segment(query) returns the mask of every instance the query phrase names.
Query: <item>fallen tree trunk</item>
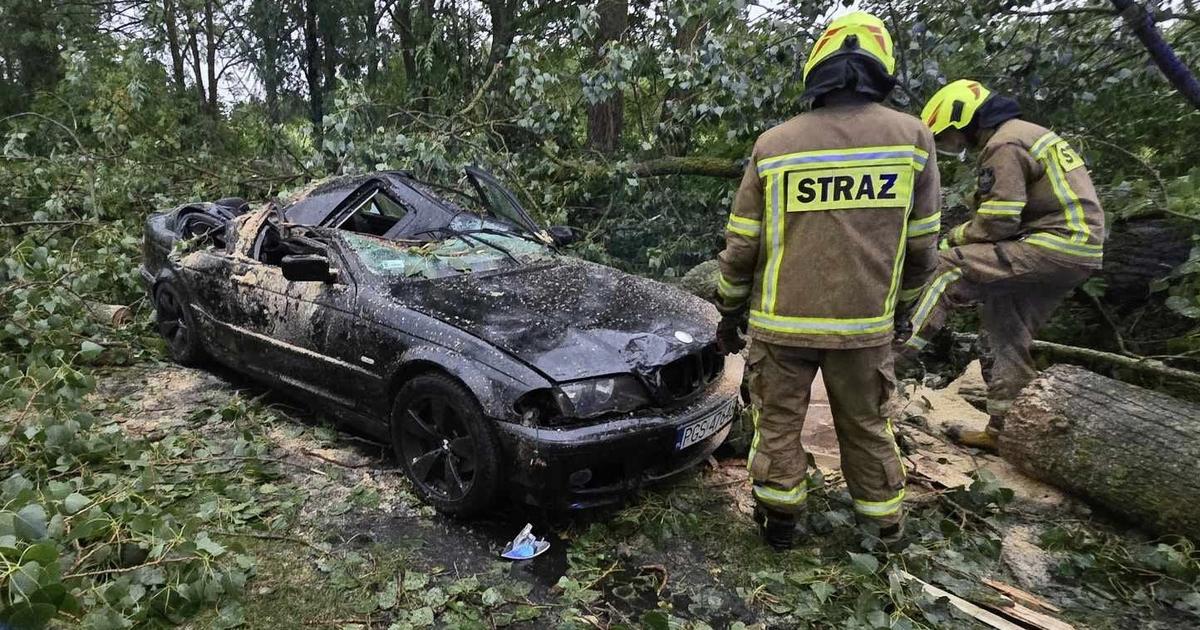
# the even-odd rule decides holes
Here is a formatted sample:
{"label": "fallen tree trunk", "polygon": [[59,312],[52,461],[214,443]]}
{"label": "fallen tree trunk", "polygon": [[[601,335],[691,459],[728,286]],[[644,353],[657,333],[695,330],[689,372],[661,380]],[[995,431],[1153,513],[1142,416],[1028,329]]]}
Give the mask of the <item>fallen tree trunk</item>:
{"label": "fallen tree trunk", "polygon": [[745,161],[723,158],[696,156],[666,157],[647,160],[633,164],[630,168],[631,174],[642,177],[673,175],[691,175],[727,178],[740,178],[743,174],[745,167]]}
{"label": "fallen tree trunk", "polygon": [[1165,277],[1174,269],[1186,261],[1192,247],[1190,232],[1169,219],[1158,217],[1140,217],[1122,221],[1114,224],[1105,242],[1103,268],[1101,275],[1105,281],[1104,301],[1109,303],[1138,302],[1148,296],[1151,283]]}
{"label": "fallen tree trunk", "polygon": [[1022,392],[1007,415],[1000,441],[1000,454],[1028,475],[1080,496],[1139,525],[1159,534],[1178,534],[1200,539],[1200,405],[1108,378],[1074,366],[1056,365],[1045,371]]}

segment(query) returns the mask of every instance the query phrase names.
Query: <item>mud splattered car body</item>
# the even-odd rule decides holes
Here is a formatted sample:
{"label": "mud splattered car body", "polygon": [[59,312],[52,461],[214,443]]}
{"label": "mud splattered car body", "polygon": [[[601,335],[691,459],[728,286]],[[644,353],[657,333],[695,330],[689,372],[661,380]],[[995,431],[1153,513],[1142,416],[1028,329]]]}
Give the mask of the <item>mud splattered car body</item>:
{"label": "mud splattered car body", "polygon": [[421,496],[446,512],[473,513],[489,507],[501,493],[552,508],[583,508],[614,502],[645,484],[679,473],[707,457],[727,436],[741,376],[726,369],[714,346],[715,311],[710,305],[675,288],[558,253],[553,229],[542,231],[504,188],[483,172],[467,169],[476,195],[442,193],[397,171],[325,183],[284,206],[253,211],[196,203],[148,218],[141,274],[158,308],[159,327],[176,359],[188,363],[205,356],[258,379],[309,397],[358,430],[391,443]]}

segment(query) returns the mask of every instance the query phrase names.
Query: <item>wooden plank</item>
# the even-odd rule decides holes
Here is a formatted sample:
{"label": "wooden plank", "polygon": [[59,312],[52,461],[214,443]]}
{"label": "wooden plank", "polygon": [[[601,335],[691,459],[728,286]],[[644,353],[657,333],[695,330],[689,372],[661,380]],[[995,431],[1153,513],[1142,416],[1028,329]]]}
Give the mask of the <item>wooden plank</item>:
{"label": "wooden plank", "polygon": [[1006,616],[1022,622],[1040,630],[1075,630],[1072,625],[1043,613],[1038,612],[1014,602],[1012,606],[997,606],[989,604],[984,604],[985,607]]}
{"label": "wooden plank", "polygon": [[1027,630],[1026,628],[1011,622],[970,602],[918,578],[901,569],[898,573],[902,578],[919,583],[925,592],[937,598],[945,598],[956,608],[982,623],[998,630]]}
{"label": "wooden plank", "polygon": [[1002,593],[1023,604],[1042,608],[1049,611],[1061,614],[1062,610],[1058,607],[1033,594],[1008,584],[994,580],[985,578],[981,581],[986,585]]}

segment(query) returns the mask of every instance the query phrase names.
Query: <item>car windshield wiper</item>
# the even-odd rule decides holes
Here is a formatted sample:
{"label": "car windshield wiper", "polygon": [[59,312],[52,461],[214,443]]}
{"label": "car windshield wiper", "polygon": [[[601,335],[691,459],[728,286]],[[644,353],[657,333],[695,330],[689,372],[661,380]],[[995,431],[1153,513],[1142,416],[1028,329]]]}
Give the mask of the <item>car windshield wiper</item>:
{"label": "car windshield wiper", "polygon": [[464,231],[446,226],[429,229],[414,233],[414,236],[431,233],[445,233],[465,241],[469,239],[496,250],[500,252],[516,264],[521,264],[521,261],[509,250],[499,245],[472,234],[479,232],[487,232],[484,230],[468,230]]}
{"label": "car windshield wiper", "polygon": [[513,231],[494,228],[475,228],[477,229],[467,230],[468,233],[482,233],[509,236],[523,239],[549,248],[556,251],[558,250],[553,244],[549,244],[540,238],[525,231]]}

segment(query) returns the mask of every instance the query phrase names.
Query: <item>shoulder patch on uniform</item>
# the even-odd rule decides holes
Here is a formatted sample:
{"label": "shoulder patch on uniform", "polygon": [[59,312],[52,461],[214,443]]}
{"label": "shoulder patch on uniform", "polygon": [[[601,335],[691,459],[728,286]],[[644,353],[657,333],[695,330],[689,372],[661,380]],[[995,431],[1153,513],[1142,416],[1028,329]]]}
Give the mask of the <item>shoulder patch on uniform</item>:
{"label": "shoulder patch on uniform", "polygon": [[985,167],[980,169],[977,182],[977,191],[981,194],[986,194],[991,191],[995,183],[995,175],[992,167]]}

